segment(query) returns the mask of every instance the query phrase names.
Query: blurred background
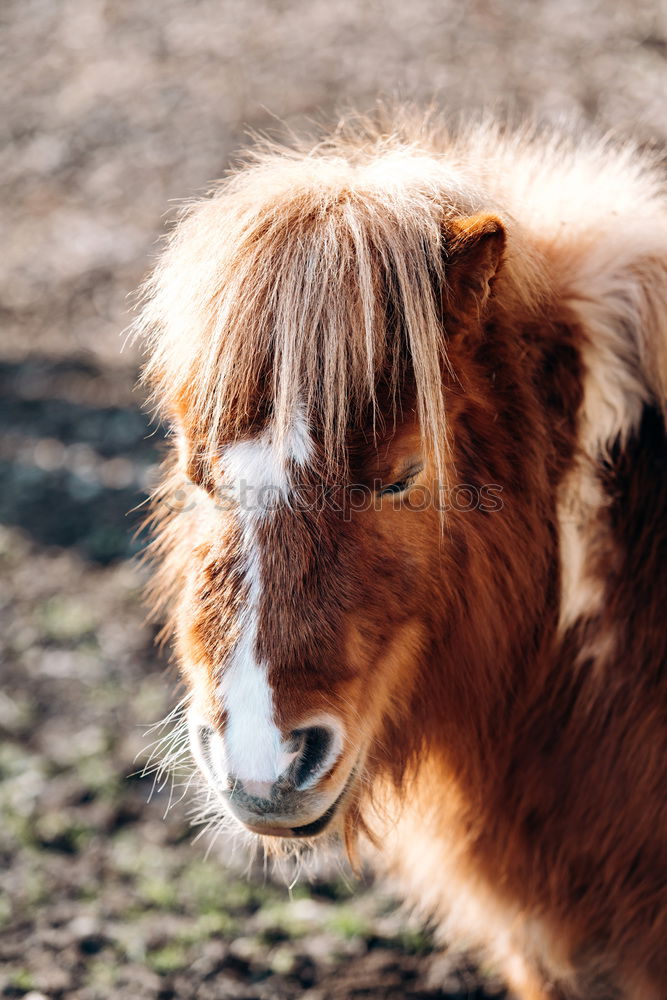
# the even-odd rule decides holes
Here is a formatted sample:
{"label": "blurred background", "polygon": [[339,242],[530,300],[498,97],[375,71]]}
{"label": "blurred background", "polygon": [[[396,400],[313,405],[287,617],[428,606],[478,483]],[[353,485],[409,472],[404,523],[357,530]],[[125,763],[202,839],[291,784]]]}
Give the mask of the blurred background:
{"label": "blurred background", "polygon": [[432,101],[453,113],[483,107],[552,119],[575,114],[663,148],[667,130],[667,8],[645,0],[181,0],[3,0],[0,10],[1,182],[2,204],[0,387],[0,735],[0,996],[39,998],[216,998],[481,998],[467,970],[453,970],[382,888],[329,873],[294,889],[253,870],[249,879],[226,843],[207,854],[205,837],[193,844],[186,799],[168,806],[169,788],[158,789],[148,802],[152,780],[137,773],[152,738],[145,730],[172,707],[178,695],[175,675],[154,645],[141,602],[142,570],[133,558],[144,541],[136,533],[160,451],[160,431],[150,425],[136,381],[140,361],[134,344],[122,346],[121,332],[130,320],[129,297],[141,280],[179,200],[202,190],[224,171],[249,128],[275,130],[278,118],[295,129],[344,107],[371,108],[378,96]]}

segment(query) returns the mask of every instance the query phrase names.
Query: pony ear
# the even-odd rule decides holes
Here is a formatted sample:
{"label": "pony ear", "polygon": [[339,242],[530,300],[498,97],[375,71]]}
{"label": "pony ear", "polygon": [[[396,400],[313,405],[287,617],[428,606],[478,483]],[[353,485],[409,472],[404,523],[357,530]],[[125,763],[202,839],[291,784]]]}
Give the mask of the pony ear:
{"label": "pony ear", "polygon": [[505,230],[501,221],[493,214],[483,213],[455,220],[448,225],[445,265],[447,304],[450,310],[465,315],[475,308],[480,314],[489,298],[493,281],[502,265],[506,242]]}

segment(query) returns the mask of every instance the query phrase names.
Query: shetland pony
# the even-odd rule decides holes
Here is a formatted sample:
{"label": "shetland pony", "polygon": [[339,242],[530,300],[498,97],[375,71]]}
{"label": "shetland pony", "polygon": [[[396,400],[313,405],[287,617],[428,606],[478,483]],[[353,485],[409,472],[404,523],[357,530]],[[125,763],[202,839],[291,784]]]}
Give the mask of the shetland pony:
{"label": "shetland pony", "polygon": [[[140,326],[150,353],[145,375],[175,435],[163,486],[156,499],[156,595],[166,612],[187,691],[191,750],[220,808],[269,843],[307,843],[340,834],[353,854],[360,839],[438,927],[443,940],[497,967],[520,1000],[660,1000],[667,991],[667,627],[667,459],[664,418],[667,405],[667,202],[656,163],[627,144],[481,126],[452,135],[443,127],[397,116],[391,128],[348,122],[310,149],[260,145],[214,192],[185,210],[148,284]],[[187,503],[172,502],[188,482]]]}

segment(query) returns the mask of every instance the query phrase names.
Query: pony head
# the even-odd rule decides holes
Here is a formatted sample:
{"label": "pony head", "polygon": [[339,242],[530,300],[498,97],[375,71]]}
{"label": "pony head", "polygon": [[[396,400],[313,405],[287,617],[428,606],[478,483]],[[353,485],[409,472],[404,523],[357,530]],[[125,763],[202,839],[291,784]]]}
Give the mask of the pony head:
{"label": "pony head", "polygon": [[[518,532],[544,532],[528,507],[498,519],[516,437],[497,416],[503,381],[511,365],[505,334],[499,332],[492,355],[483,329],[502,315],[501,332],[531,296],[536,279],[519,254],[513,260],[505,224],[451,161],[413,143],[385,137],[338,139],[305,152],[265,148],[207,198],[186,210],[149,284],[142,322],[151,351],[146,376],[174,431],[172,457],[156,507],[159,528],[156,550],[163,566],[157,592],[168,604],[178,658],[189,693],[190,742],[196,762],[221,801],[250,831],[297,839],[359,825],[364,795],[381,771],[400,781],[434,724],[441,728],[466,697],[460,672],[481,671],[475,698],[491,698],[502,656],[499,619],[518,579],[528,587],[545,569],[515,542]],[[535,453],[527,425],[523,459]],[[517,614],[516,641],[521,641],[523,623]],[[498,374],[495,399],[488,392]]]}

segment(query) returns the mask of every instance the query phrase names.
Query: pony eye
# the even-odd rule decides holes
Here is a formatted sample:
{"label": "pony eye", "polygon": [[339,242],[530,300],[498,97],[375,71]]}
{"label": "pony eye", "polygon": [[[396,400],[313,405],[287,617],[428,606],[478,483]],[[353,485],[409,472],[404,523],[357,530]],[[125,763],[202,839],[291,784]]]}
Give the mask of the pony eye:
{"label": "pony eye", "polygon": [[412,480],[410,479],[404,479],[383,488],[380,492],[380,496],[403,493],[408,487]]}
{"label": "pony eye", "polygon": [[422,470],[423,466],[421,466],[411,471],[400,480],[381,488],[379,492],[380,496],[401,494],[409,488]]}

